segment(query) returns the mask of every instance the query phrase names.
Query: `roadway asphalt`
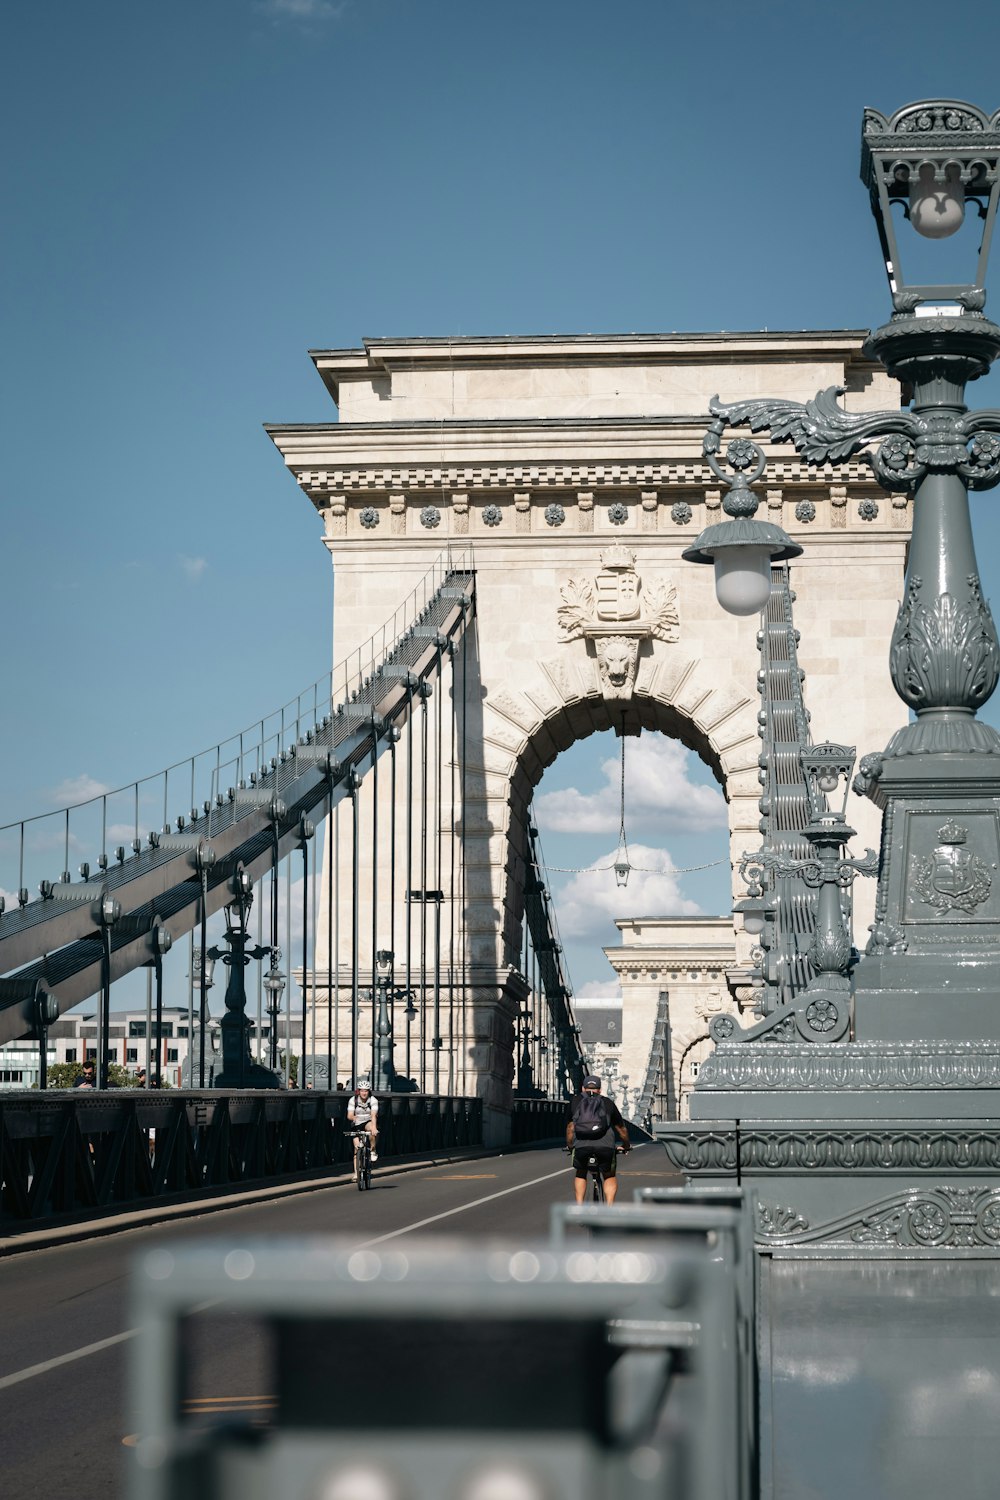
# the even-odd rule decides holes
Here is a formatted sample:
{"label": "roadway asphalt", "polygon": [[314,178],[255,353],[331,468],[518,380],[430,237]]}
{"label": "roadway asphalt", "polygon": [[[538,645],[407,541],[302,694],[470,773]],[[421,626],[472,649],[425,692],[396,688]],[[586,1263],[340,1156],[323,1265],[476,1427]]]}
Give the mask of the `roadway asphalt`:
{"label": "roadway asphalt", "polygon": [[[246,1205],[171,1224],[154,1225],[80,1243],[30,1251],[0,1263],[0,1488],[6,1500],[84,1500],[125,1495],[122,1455],[131,1436],[124,1378],[131,1323],[128,1295],[130,1261],[141,1251],[208,1237],[237,1242],[250,1236],[335,1234],[356,1247],[387,1236],[448,1234],[477,1239],[535,1240],[548,1237],[550,1205],[573,1197],[566,1155],[553,1147],[424,1168],[378,1178],[369,1193],[360,1193],[344,1180],[308,1195]],[[198,1349],[198,1376],[187,1397],[206,1417],[261,1398],[260,1413],[267,1415],[261,1352],[243,1328],[215,1326],[211,1344]],[[638,1146],[619,1167],[621,1199],[630,1199],[635,1187],[676,1181],[657,1145]]]}

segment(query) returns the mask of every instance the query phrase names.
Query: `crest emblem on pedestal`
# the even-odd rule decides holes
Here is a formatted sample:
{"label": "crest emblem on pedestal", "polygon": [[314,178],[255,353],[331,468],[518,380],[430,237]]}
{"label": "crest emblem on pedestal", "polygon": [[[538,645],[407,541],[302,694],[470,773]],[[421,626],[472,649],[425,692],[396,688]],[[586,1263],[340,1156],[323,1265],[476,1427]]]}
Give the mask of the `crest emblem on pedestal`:
{"label": "crest emblem on pedestal", "polygon": [[914,887],[918,898],[944,915],[955,909],[971,915],[989,898],[992,882],[986,863],[967,847],[968,829],[954,822],[948,822],[937,830],[938,843],[927,857],[913,861]]}
{"label": "crest emblem on pedestal", "polygon": [[614,544],[601,553],[602,570],[593,578],[575,576],[562,584],[558,620],[564,642],[582,638],[593,642],[603,694],[609,698],[630,698],[635,683],[641,642],[651,638],[673,643],[679,636],[679,624],[675,587],[663,579],[655,579],[645,585],[635,567],[635,554],[622,544]]}

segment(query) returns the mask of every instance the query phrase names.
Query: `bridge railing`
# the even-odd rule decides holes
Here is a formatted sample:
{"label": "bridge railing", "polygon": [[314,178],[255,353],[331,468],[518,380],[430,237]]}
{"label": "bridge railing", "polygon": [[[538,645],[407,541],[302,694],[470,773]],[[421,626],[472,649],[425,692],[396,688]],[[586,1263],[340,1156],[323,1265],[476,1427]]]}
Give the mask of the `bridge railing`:
{"label": "bridge railing", "polygon": [[[310,1176],[350,1160],[346,1093],[246,1091],[145,1092],[129,1091],[64,1091],[5,1097],[0,1104],[0,1231],[136,1208],[156,1200],[179,1201],[233,1188]],[[476,1098],[411,1095],[385,1097],[380,1114],[380,1157],[473,1147],[482,1143],[482,1101]]]}
{"label": "bridge railing", "polygon": [[[137,1435],[127,1454],[131,1500],[168,1500],[198,1494],[376,1500],[577,1500],[581,1496],[628,1496],[630,1500],[750,1500],[751,1471],[737,1402],[735,1321],[729,1269],[704,1236],[681,1247],[631,1235],[568,1249],[539,1242],[500,1244],[483,1249],[450,1240],[359,1248],[345,1240],[305,1244],[289,1239],[197,1243],[143,1255],[134,1275],[130,1375]],[[259,1331],[265,1396],[245,1411],[217,1415],[185,1405],[178,1393],[203,1388],[203,1348],[213,1350],[233,1316]],[[378,1373],[376,1397],[365,1382],[344,1379],[344,1351],[356,1349]]]}
{"label": "bridge railing", "polygon": [[435,595],[453,572],[471,569],[471,549],[460,553],[446,549],[384,624],[336,666],[281,705],[221,741],[157,771],[113,789],[88,776],[71,779],[60,788],[66,802],[55,809],[0,826],[0,865],[7,894],[0,907],[26,906],[53,885],[70,885],[77,864],[83,880],[102,881],[104,874],[141,854],[162,835],[177,835],[197,824],[197,835],[211,839],[220,810],[227,816],[234,789],[253,789],[289,750],[332,715],[338,705],[360,698],[386,656],[419,620]]}
{"label": "bridge railing", "polygon": [[513,1102],[511,1144],[515,1146],[564,1138],[569,1106],[567,1100],[554,1100],[542,1098],[516,1098]]}

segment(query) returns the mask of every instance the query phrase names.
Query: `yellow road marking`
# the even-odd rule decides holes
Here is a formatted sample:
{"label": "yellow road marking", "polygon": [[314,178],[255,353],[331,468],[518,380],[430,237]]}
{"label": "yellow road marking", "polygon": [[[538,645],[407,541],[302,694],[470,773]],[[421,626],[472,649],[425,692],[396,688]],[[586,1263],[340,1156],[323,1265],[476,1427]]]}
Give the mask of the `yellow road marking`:
{"label": "yellow road marking", "polygon": [[470,1181],[477,1180],[495,1180],[498,1174],[490,1173],[483,1173],[479,1174],[440,1174],[434,1179],[436,1180]]}
{"label": "yellow road marking", "polygon": [[200,1398],[187,1398],[182,1405],[187,1409],[193,1409],[211,1405],[235,1406],[250,1403],[266,1403],[275,1404],[277,1398],[272,1395],[250,1395],[246,1396],[211,1396]]}

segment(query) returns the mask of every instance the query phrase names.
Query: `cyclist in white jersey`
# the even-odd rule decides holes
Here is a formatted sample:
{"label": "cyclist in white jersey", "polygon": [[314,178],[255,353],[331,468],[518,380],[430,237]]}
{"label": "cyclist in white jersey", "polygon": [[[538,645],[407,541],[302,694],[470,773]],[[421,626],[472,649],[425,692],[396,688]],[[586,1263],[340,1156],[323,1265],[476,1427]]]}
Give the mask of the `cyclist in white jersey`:
{"label": "cyclist in white jersey", "polygon": [[369,1082],[362,1079],[348,1102],[347,1111],[348,1122],[357,1129],[363,1128],[371,1139],[371,1159],[373,1163],[377,1161],[377,1145],[378,1131],[377,1120],[379,1107],[377,1098],[372,1094]]}

